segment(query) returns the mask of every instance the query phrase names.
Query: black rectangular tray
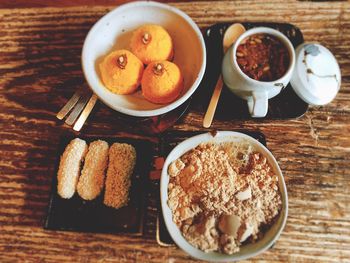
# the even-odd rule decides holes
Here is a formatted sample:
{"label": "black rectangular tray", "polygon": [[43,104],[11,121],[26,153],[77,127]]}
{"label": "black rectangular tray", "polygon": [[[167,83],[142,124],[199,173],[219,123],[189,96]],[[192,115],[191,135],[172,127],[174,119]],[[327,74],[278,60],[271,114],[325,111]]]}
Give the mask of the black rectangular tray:
{"label": "black rectangular tray", "polygon": [[132,144],[135,148],[137,153],[137,158],[134,172],[131,178],[131,186],[129,194],[130,199],[127,206],[117,209],[105,206],[103,202],[104,191],[95,199],[91,201],[86,201],[79,197],[77,193],[70,199],[64,199],[59,196],[57,192],[57,174],[60,158],[65,148],[74,137],[70,136],[66,136],[61,138],[58,151],[55,172],[53,176],[52,187],[47,216],[44,226],[45,229],[84,232],[115,233],[132,233],[137,235],[141,235],[143,230],[143,219],[145,207],[145,197],[148,179],[148,173],[151,167],[154,150],[154,145],[147,141],[128,138],[120,138],[110,137],[106,138],[96,137],[86,137],[80,136],[78,137],[85,140],[89,143],[95,140],[100,139],[108,142],[110,146],[116,142]]}
{"label": "black rectangular tray", "polygon": [[[195,135],[202,134],[204,131],[188,131],[182,132],[176,131],[178,132],[169,132],[164,134],[163,139],[161,143],[161,152],[164,157],[166,157],[176,145],[186,139]],[[171,246],[175,244],[170,235],[166,227],[162,213],[161,206],[159,206],[158,211],[157,223],[156,230],[156,239],[159,245],[164,246]],[[264,145],[266,146],[266,139],[264,134],[258,131],[235,130],[238,132],[241,132],[250,136],[254,138]]]}
{"label": "black rectangular tray", "polygon": [[[219,23],[211,26],[204,31],[204,37],[206,45],[207,55],[207,64],[204,77],[194,96],[191,107],[204,112],[206,111],[207,107],[220,73],[223,56],[223,52],[222,41],[224,33],[228,26],[236,22],[229,23]],[[301,100],[294,91],[289,83],[286,88],[283,89],[279,95],[269,100],[268,114],[264,117],[258,119],[287,119],[300,117],[308,110],[308,104]],[[224,85],[217,108],[214,119],[225,121],[237,119],[252,119],[249,113],[246,101],[236,96]],[[243,26],[247,29],[261,26],[273,28],[280,31],[287,36],[295,48],[300,44],[304,42],[303,35],[299,28],[291,24],[285,23],[242,22]]]}

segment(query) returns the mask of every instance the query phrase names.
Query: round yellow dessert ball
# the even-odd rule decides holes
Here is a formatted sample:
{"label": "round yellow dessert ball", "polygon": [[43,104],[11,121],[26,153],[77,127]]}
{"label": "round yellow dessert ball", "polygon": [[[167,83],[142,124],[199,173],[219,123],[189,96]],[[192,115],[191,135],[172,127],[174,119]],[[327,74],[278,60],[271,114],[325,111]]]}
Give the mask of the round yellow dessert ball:
{"label": "round yellow dessert ball", "polygon": [[145,64],[148,64],[152,62],[164,60],[171,60],[173,56],[173,45],[172,40],[168,32],[162,27],[158,25],[148,24],[142,26],[135,30],[132,36],[130,44],[131,51]]}
{"label": "round yellow dessert ball", "polygon": [[183,77],[179,68],[176,64],[168,61],[151,62],[146,68],[143,75],[141,83],[142,92],[145,98],[150,101],[157,104],[164,104],[169,103],[175,100],[180,94],[183,88]]}
{"label": "round yellow dessert ball", "polygon": [[133,54],[127,50],[119,50],[111,52],[107,55],[99,65],[102,81],[105,86],[112,92],[121,95],[130,94],[136,91],[141,81],[144,68],[143,63]]}

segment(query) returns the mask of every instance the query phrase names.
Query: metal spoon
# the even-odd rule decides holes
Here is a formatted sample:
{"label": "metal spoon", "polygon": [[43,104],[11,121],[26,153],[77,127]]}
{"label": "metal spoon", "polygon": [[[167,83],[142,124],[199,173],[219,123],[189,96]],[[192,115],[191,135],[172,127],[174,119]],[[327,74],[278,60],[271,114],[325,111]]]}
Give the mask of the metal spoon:
{"label": "metal spoon", "polygon": [[[205,115],[203,121],[203,127],[208,128],[211,126],[212,122],[216,109],[217,105],[222,89],[223,85],[222,74],[220,74],[219,79],[218,79],[208,107]],[[236,41],[238,37],[246,31],[246,30],[243,25],[239,23],[235,23],[228,27],[224,34],[223,41],[223,45],[224,55],[226,52],[232,44]]]}

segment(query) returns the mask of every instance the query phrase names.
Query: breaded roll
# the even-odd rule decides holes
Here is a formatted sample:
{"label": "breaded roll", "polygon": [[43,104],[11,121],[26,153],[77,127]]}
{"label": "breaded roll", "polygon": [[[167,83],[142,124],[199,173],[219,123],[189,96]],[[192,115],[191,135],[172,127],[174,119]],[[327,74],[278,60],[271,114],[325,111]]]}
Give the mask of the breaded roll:
{"label": "breaded roll", "polygon": [[85,141],[78,138],[71,141],[67,146],[64,152],[61,157],[60,162],[58,173],[58,183],[57,190],[58,188],[58,193],[62,198],[69,199],[74,195],[79,176],[81,163],[83,160],[87,151],[87,145]]}
{"label": "breaded roll", "polygon": [[85,159],[84,166],[82,170],[81,175],[79,179],[77,187],[77,191],[80,197],[86,200],[92,200],[96,198],[101,192],[104,186],[105,172],[107,166],[108,160],[108,151],[109,147],[107,142],[100,140],[90,143]]}
{"label": "breaded roll", "polygon": [[129,190],[131,182],[130,180],[133,173],[134,168],[136,161],[136,151],[134,147],[128,144],[114,143],[109,150],[109,163],[107,171],[105,194],[104,197],[104,204],[111,207],[115,208],[119,208],[123,206],[127,205],[128,199]]}

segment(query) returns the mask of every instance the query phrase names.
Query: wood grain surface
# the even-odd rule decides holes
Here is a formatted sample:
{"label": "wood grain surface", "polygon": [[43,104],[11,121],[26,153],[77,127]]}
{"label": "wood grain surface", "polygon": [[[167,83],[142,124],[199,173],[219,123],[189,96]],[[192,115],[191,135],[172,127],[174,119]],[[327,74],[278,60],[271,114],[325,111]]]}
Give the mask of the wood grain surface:
{"label": "wood grain surface", "polygon": [[[155,219],[151,216],[144,236],[93,234],[47,231],[42,228],[46,213],[60,135],[72,133],[72,129],[55,118],[56,114],[78,87],[84,84],[80,61],[81,48],[85,37],[90,27],[114,6],[95,6],[95,1],[88,7],[82,2],[77,2],[85,6],[65,7],[41,7],[45,1],[34,1],[36,8],[22,8],[0,9],[0,197],[0,262],[190,262],[194,261],[178,248],[164,248],[157,245],[154,234]],[[305,115],[298,119],[274,121],[253,120],[245,121],[219,121],[214,119],[213,128],[221,130],[245,129],[262,131],[266,135],[268,147],[276,157],[285,176],[289,197],[289,214],[286,227],[273,249],[253,258],[252,261],[264,260],[269,261],[331,262],[350,261],[350,57],[350,2],[317,2],[270,0],[266,1],[206,1],[169,3],[185,11],[202,29],[216,22],[241,21],[268,21],[293,23],[302,30],[306,41],[320,42],[331,50],[339,61],[342,73],[342,85],[339,94],[331,104],[320,107],[311,107]],[[81,133],[85,135],[118,136],[131,136],[153,140],[158,139],[131,133],[136,130],[112,110],[99,102]],[[202,130],[203,112],[191,110],[171,129],[176,130]],[[150,215],[155,214],[156,207],[154,191],[150,195]]]}

